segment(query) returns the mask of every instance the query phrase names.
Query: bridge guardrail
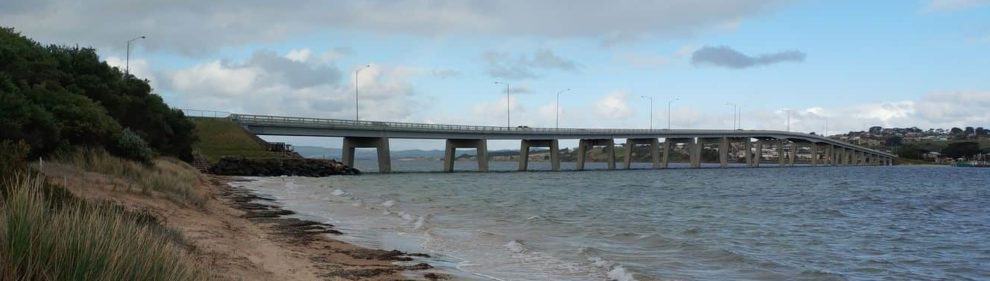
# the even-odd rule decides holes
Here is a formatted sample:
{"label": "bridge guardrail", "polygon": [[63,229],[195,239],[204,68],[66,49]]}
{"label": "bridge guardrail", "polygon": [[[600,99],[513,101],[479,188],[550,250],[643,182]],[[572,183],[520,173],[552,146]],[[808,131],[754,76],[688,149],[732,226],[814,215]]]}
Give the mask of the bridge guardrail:
{"label": "bridge guardrail", "polygon": [[337,129],[374,130],[398,130],[428,132],[475,133],[512,134],[510,133],[533,134],[578,135],[583,134],[606,135],[659,134],[671,134],[672,130],[677,132],[673,134],[704,135],[739,134],[766,137],[796,137],[823,142],[890,156],[896,156],[889,153],[875,150],[816,135],[792,132],[766,131],[682,129],[675,130],[657,129],[599,129],[577,128],[529,128],[492,126],[460,125],[417,123],[382,121],[365,121],[321,118],[276,116],[267,115],[229,114],[229,118],[242,123],[261,125],[270,125],[293,126],[306,125]]}

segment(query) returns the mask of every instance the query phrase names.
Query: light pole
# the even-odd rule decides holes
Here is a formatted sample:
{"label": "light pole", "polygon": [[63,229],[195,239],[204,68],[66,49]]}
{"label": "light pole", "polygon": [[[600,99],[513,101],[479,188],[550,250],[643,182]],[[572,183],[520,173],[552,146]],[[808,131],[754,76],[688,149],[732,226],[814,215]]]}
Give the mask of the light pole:
{"label": "light pole", "polygon": [[673,102],[679,100],[678,98],[675,98],[667,102],[667,129],[670,130],[671,128],[671,106]]}
{"label": "light pole", "polygon": [[354,74],[355,84],[354,86],[355,90],[355,121],[359,121],[359,97],[358,76],[361,70],[372,67],[370,66],[372,65],[368,64],[363,67],[359,68],[355,70],[355,76]]}
{"label": "light pole", "polygon": [[648,99],[650,100],[650,115],[649,113],[650,119],[650,128],[652,131],[653,127],[654,120],[653,116],[653,112],[654,98],[651,96],[641,96],[641,98]]}
{"label": "light pole", "polygon": [[131,43],[136,40],[140,39],[144,39],[147,37],[142,35],[143,36],[136,37],[131,39],[127,41],[125,64],[125,76],[130,74],[129,73],[129,60]]}
{"label": "light pole", "polygon": [[559,129],[559,98],[562,93],[572,90],[568,88],[557,92],[556,94],[555,113],[555,128]]}
{"label": "light pole", "polygon": [[790,132],[791,118],[791,111],[793,110],[788,109],[784,109],[787,115],[786,131]]}
{"label": "light pole", "polygon": [[493,83],[496,84],[504,84],[506,87],[506,100],[507,98],[506,105],[506,111],[507,117],[506,115],[507,121],[507,128],[511,128],[511,123],[510,102],[510,98],[509,93],[510,95],[509,88],[509,84],[505,82],[501,82],[497,81]]}
{"label": "light pole", "polygon": [[828,136],[828,119],[827,117],[823,117],[824,119],[825,127],[824,131],[823,136],[827,138]]}
{"label": "light pole", "polygon": [[737,105],[733,103],[726,103],[727,106],[731,106],[733,109],[733,114],[732,112],[733,118],[733,130],[737,129],[738,128],[737,123],[737,119],[738,105]]}

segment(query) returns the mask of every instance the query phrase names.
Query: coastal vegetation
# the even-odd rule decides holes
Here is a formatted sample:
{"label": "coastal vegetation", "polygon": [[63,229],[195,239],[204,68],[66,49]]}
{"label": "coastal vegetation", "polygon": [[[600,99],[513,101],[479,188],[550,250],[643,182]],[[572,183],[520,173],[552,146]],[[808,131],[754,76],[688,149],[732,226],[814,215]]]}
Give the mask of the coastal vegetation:
{"label": "coastal vegetation", "polygon": [[222,158],[226,156],[235,156],[247,158],[279,158],[284,156],[279,153],[270,151],[264,147],[261,140],[247,132],[237,124],[230,120],[218,118],[191,118],[196,128],[195,132],[198,141],[193,144],[193,150],[204,157],[212,164],[216,163]]}
{"label": "coastal vegetation", "polygon": [[[179,110],[168,107],[158,95],[153,94],[147,81],[138,79],[102,62],[94,49],[40,44],[24,37],[9,28],[0,28],[0,181],[0,280],[200,280],[208,277],[192,257],[182,235],[159,222],[159,216],[106,199],[131,196],[159,198],[198,209],[208,198],[196,188],[200,176],[184,162],[192,159],[193,125]],[[91,198],[96,191],[112,194],[99,198]],[[70,184],[87,192],[77,193],[69,189]]]}

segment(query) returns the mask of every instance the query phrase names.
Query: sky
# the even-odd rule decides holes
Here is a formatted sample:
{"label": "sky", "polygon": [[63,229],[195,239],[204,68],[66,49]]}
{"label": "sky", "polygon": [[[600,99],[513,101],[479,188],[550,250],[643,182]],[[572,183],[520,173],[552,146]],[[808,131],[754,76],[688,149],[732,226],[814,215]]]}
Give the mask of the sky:
{"label": "sky", "polygon": [[[507,104],[511,112],[511,126],[554,127],[559,107],[559,127],[650,128],[663,128],[733,128],[736,107],[741,128],[783,130],[797,131],[834,133],[865,130],[868,126],[938,128],[990,125],[990,0],[806,1],[692,1],[491,0],[293,1],[238,1],[0,0],[0,26],[10,27],[42,43],[94,47],[110,65],[125,66],[127,40],[144,35],[132,43],[130,71],[150,84],[172,107],[238,113],[355,119],[355,86],[359,96],[360,120],[372,120],[505,126]],[[272,138],[300,145],[338,146],[340,141],[314,138]],[[410,141],[393,145],[393,149],[441,147],[430,141]],[[490,144],[490,148],[511,147],[519,144]]]}

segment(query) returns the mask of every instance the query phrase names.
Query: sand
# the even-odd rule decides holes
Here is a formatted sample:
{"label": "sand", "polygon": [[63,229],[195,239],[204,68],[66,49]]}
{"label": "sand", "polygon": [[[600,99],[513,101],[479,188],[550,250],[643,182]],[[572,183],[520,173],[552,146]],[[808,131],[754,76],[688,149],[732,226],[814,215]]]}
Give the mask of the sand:
{"label": "sand", "polygon": [[204,175],[199,181],[197,188],[209,198],[203,206],[176,203],[158,194],[127,189],[128,181],[82,170],[71,166],[60,164],[49,164],[43,172],[54,181],[63,183],[72,193],[89,200],[109,200],[130,210],[148,212],[158,218],[160,222],[182,234],[190,254],[218,280],[411,280],[445,279],[449,276],[430,268],[428,264],[416,262],[413,254],[364,248],[329,238],[339,233],[329,225],[283,217],[289,212],[253,195],[248,191],[229,186],[225,182],[239,179]]}

